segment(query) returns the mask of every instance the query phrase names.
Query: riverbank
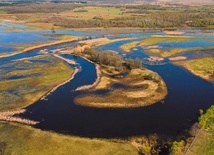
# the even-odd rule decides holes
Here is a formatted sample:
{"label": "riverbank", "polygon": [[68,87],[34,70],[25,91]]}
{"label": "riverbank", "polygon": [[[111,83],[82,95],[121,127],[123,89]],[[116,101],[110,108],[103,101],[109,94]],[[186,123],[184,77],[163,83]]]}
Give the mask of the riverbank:
{"label": "riverbank", "polygon": [[60,45],[61,44],[73,42],[78,40],[79,39],[81,38],[79,37],[74,37],[71,39],[65,39],[58,41],[53,42],[44,44],[41,44],[29,47],[26,48],[21,51],[6,53],[2,53],[0,54],[0,58],[3,58],[12,56],[25,52],[30,52],[30,51],[38,49],[47,47],[56,45]]}
{"label": "riverbank", "polygon": [[24,124],[29,125],[35,125],[39,123],[40,122],[30,120],[28,119],[24,119],[13,115],[18,115],[26,112],[26,110],[24,109],[17,111],[12,111],[0,112],[0,123],[1,121],[6,122],[12,122]]}
{"label": "riverbank", "polygon": [[95,66],[96,72],[97,77],[94,83],[90,85],[86,85],[78,87],[75,91],[79,91],[88,90],[96,86],[97,84],[98,86],[98,82],[99,83],[101,79],[102,73],[100,69],[100,66],[97,64],[83,57],[81,58],[83,58],[90,62],[91,64],[92,62]]}
{"label": "riverbank", "polygon": [[120,46],[120,50],[121,49],[125,52],[131,52],[131,49],[137,47],[137,45],[139,42],[138,41],[134,41],[134,42],[127,43]]}
{"label": "riverbank", "polygon": [[176,62],[174,62],[175,64],[183,67],[195,75],[200,77],[211,82],[214,82],[214,59],[213,57],[210,57],[206,58],[201,58],[189,60],[180,61]]}
{"label": "riverbank", "polygon": [[79,39],[79,37],[73,37],[75,38],[58,41],[52,42],[53,43],[42,44],[30,47],[24,49],[23,52],[30,52],[30,51],[38,49],[47,47],[57,45],[71,42],[75,41]]}
{"label": "riverbank", "polygon": [[69,64],[75,65],[77,63],[75,61],[68,59],[65,58],[57,54],[54,54],[52,55],[60,59],[61,59]]}
{"label": "riverbank", "polygon": [[18,110],[24,108],[29,105],[35,102],[45,95],[51,90],[57,86],[58,86],[66,81],[71,79],[71,76],[75,71],[71,68],[61,60],[50,55],[44,55],[39,57],[33,57],[29,59],[25,60],[14,61],[1,66],[3,69],[5,65],[14,69],[10,70],[3,74],[1,74],[1,78],[6,79],[0,81],[0,100],[2,101],[0,104],[1,111],[12,110]]}
{"label": "riverbank", "polygon": [[73,79],[74,79],[74,77],[79,71],[79,69],[75,68],[73,73],[72,73],[70,78],[62,83],[59,84],[53,88],[48,92],[47,93],[47,94],[42,97],[41,100],[47,100],[47,96],[49,96],[49,95],[60,87],[69,82]]}
{"label": "riverbank", "polygon": [[[114,77],[116,78],[110,77],[104,73],[107,72],[102,69],[103,74],[100,81],[97,86],[93,87],[94,94],[88,95],[83,95],[75,98],[75,103],[79,105],[86,106],[101,108],[127,108],[147,106],[155,103],[160,100],[164,99],[167,94],[167,90],[166,85],[162,79],[158,74],[147,69],[133,69],[129,72],[127,76],[120,78]],[[96,91],[105,89],[108,93],[101,95],[96,95]]]}
{"label": "riverbank", "polygon": [[113,142],[109,140],[92,138],[83,138],[74,136],[70,136],[56,133],[52,132],[44,131],[27,126],[17,124],[9,123],[0,123],[0,138],[1,136],[0,145],[0,149],[1,153],[6,154],[17,154],[17,152],[24,154],[38,155],[38,149],[40,155],[46,155],[51,153],[49,152],[53,152],[56,154],[64,154],[75,155],[79,154],[88,155],[98,155],[96,154],[105,155],[113,154],[122,155],[138,155],[138,150],[128,142]]}

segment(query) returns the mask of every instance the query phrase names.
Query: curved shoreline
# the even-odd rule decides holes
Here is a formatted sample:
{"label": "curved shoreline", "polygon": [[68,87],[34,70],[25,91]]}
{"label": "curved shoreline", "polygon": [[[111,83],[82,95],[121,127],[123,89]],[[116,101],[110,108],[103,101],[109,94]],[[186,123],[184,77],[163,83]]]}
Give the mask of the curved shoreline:
{"label": "curved shoreline", "polygon": [[38,121],[28,120],[30,119],[24,119],[13,115],[15,115],[22,114],[26,112],[26,110],[24,109],[23,109],[16,111],[12,111],[0,112],[0,121],[11,122],[19,123],[29,125],[35,125],[39,123]]}
{"label": "curved shoreline", "polygon": [[73,42],[78,40],[79,38],[78,36],[77,38],[69,39],[65,40],[57,41],[51,43],[43,44],[38,45],[26,48],[24,50],[16,52],[15,51],[13,52],[8,53],[4,53],[0,55],[0,58],[4,58],[12,56],[26,52],[30,52],[30,51],[38,49],[47,47],[52,46],[59,45],[61,44]]}
{"label": "curved shoreline", "polygon": [[75,61],[68,59],[65,58],[57,54],[53,54],[53,56],[55,56],[57,58],[61,59],[66,62],[70,64],[75,65],[77,63]]}
{"label": "curved shoreline", "polygon": [[30,51],[42,48],[56,45],[67,43],[75,41],[76,41],[80,38],[76,37],[78,38],[69,39],[60,41],[56,41],[51,43],[43,44],[35,46],[29,47],[24,49],[23,52],[30,52]]}
{"label": "curved shoreline", "polygon": [[100,66],[97,64],[86,58],[82,56],[80,57],[91,63],[95,65],[95,66],[97,77],[94,83],[93,83],[89,85],[84,85],[77,88],[76,89],[75,91],[81,91],[90,89],[94,87],[99,83],[101,79],[102,73],[100,69]]}
{"label": "curved shoreline", "polygon": [[42,97],[41,96],[40,100],[47,100],[47,98],[46,97],[50,95],[50,94],[56,90],[61,86],[71,81],[74,77],[79,71],[79,69],[77,68],[75,68],[73,73],[72,73],[70,78],[62,83],[58,85],[53,88],[47,93]]}
{"label": "curved shoreline", "polygon": [[[165,98],[166,97],[168,93],[166,84],[160,76],[160,75],[156,73],[149,70],[148,69],[149,73],[153,73],[153,75],[157,77],[152,80],[161,80],[157,83],[153,82],[148,81],[150,80],[137,81],[134,83],[130,83],[131,79],[135,80],[139,80],[139,78],[133,79],[134,77],[131,76],[126,79],[123,79],[123,82],[117,81],[112,83],[119,83],[124,84],[128,82],[128,86],[133,87],[131,88],[116,89],[110,92],[110,94],[106,96],[96,96],[95,94],[91,95],[80,96],[75,99],[75,104],[88,107],[101,108],[134,108],[146,106],[154,104],[160,101],[161,102],[163,103]],[[86,90],[95,87],[96,82],[95,81],[92,85],[79,87],[82,90]],[[136,91],[133,91],[134,87],[140,87],[142,88],[137,88]],[[109,86],[108,88],[105,89],[109,89]],[[145,75],[147,74],[146,72]],[[128,104],[131,103],[133,104]]]}

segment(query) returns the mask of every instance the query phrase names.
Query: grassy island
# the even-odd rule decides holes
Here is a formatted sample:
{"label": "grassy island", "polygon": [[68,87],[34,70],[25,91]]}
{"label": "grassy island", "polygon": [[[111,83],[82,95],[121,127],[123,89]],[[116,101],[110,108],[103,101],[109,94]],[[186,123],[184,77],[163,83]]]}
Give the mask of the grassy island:
{"label": "grassy island", "polygon": [[120,46],[121,49],[126,52],[130,52],[132,48],[137,47],[138,41],[134,41],[134,42],[127,43],[122,45],[123,46]]}
{"label": "grassy island", "polygon": [[[105,74],[106,70],[104,68],[102,69],[103,75],[98,85],[94,88],[95,92],[97,90],[106,89],[110,92],[104,95],[97,96],[99,95],[87,95],[81,96],[76,98],[76,103],[85,106],[99,107],[101,108],[106,107],[119,108],[123,108],[138,107],[150,105],[158,101],[159,101],[165,97],[167,93],[167,89],[165,84],[164,82],[158,74],[147,69],[133,69],[129,71],[128,75],[122,78],[115,78],[111,77],[107,74]],[[111,91],[113,84],[118,84],[122,87],[120,88],[116,88],[112,90]]]}
{"label": "grassy island", "polygon": [[214,81],[214,58],[212,57],[208,57],[210,58],[203,58],[188,60],[176,62],[175,64],[179,65],[185,68],[194,74],[200,77],[209,81]]}
{"label": "grassy island", "polygon": [[46,56],[32,57],[32,58],[20,60],[15,61],[1,65],[1,68],[7,67],[16,68],[10,71],[0,70],[1,74],[0,89],[0,107],[1,111],[9,110],[13,110],[23,108],[33,103],[41,98],[53,88],[58,85],[62,83],[70,78],[74,71],[72,68],[71,68],[61,60],[52,56],[48,55]]}
{"label": "grassy island", "polygon": [[167,57],[174,56],[181,53],[185,52],[203,51],[210,51],[214,49],[214,46],[210,45],[212,46],[200,47],[201,46],[195,47],[187,47],[181,48],[176,47],[167,49],[163,49],[163,48],[159,46],[159,43],[170,43],[177,42],[175,43],[184,42],[189,42],[203,40],[211,41],[214,39],[212,38],[195,38],[187,36],[180,36],[174,35],[176,36],[169,36],[155,35],[146,38],[140,41],[135,41],[121,45],[120,48],[125,52],[130,52],[132,48],[138,47],[138,46],[143,48],[146,52],[159,55],[159,56],[163,57]]}
{"label": "grassy island", "polygon": [[[85,106],[89,106],[103,108],[111,107],[112,108],[123,108],[138,107],[150,105],[154,103],[163,99],[167,94],[167,90],[166,85],[161,77],[156,73],[152,71],[142,67],[142,63],[140,59],[130,59],[122,60],[124,59],[114,52],[104,52],[88,51],[83,54],[94,62],[100,64],[101,72],[100,77],[100,81],[89,91],[93,91],[94,93],[87,95],[80,96],[75,99],[75,103]],[[105,90],[108,92],[101,95],[95,95],[97,90]]]}

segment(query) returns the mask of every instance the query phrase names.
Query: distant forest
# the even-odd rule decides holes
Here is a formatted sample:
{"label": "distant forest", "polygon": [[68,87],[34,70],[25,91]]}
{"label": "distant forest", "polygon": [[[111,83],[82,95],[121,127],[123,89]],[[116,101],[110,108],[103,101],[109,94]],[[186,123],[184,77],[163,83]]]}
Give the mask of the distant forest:
{"label": "distant forest", "polygon": [[[95,6],[91,4],[85,4],[84,1],[79,1],[77,0],[72,3],[58,3],[52,2],[48,4],[39,3],[23,4],[15,4],[11,6],[4,6],[5,3],[0,3],[4,8],[3,9],[6,13],[15,15],[15,20],[20,21],[24,21],[28,22],[29,18],[31,23],[46,23],[53,24],[53,27],[72,28],[82,28],[101,27],[105,28],[114,27],[123,27],[144,28],[161,29],[178,28],[197,27],[214,28],[214,5],[194,6],[172,4],[162,5],[151,5],[147,4],[143,5],[120,5],[122,4],[114,5],[97,5],[98,7],[109,8],[109,11],[113,7],[119,10],[120,12],[119,16],[115,15],[114,18],[107,18],[94,14],[94,17],[85,19],[83,18],[73,18],[74,15],[72,13],[65,15],[61,15],[60,13],[67,10],[70,11],[76,8],[91,7]],[[51,13],[46,15],[34,18],[27,15],[24,13],[32,14],[31,16],[35,13]],[[89,10],[79,9],[78,13],[85,13]],[[78,1],[82,3],[74,3]],[[37,0],[42,1],[44,0]],[[85,15],[83,14],[82,17]]]}

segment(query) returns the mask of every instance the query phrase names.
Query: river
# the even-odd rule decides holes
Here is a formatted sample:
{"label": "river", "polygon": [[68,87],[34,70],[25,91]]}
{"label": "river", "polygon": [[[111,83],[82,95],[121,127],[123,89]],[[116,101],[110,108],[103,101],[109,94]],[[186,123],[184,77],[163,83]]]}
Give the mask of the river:
{"label": "river", "polygon": [[[214,102],[214,86],[213,84],[193,75],[183,68],[176,66],[166,61],[166,62],[161,65],[152,65],[144,64],[144,66],[160,74],[164,80],[168,88],[168,94],[164,100],[146,107],[125,109],[113,109],[105,108],[103,109],[79,106],[74,103],[74,98],[79,95],[87,93],[88,92],[76,92],[74,91],[77,87],[93,83],[96,78],[96,74],[95,65],[79,57],[75,57],[71,55],[62,55],[63,57],[75,60],[82,68],[81,72],[77,73],[74,79],[66,84],[58,88],[57,90],[47,97],[48,101],[40,100],[26,108],[28,111],[20,116],[30,119],[41,121],[42,122],[34,127],[44,130],[49,130],[67,134],[87,137],[108,138],[126,138],[132,136],[147,135],[155,133],[162,136],[175,137],[185,132],[197,119],[199,115],[199,109],[207,110]],[[27,53],[23,53],[10,57],[0,59],[0,64],[2,64],[15,59],[34,56],[38,55],[40,49]],[[99,47],[102,49],[110,49],[118,51],[121,55],[123,53],[119,48],[120,45],[128,41],[120,41],[118,42]],[[149,55],[142,49],[138,48],[139,49],[123,57],[140,57],[142,60]],[[161,32],[128,34],[124,34],[124,36],[131,36],[142,37],[158,34]],[[55,49],[72,45],[72,43],[53,46],[47,48],[49,51]],[[92,32],[91,35],[94,37],[100,36],[97,34],[93,36]],[[204,37],[199,35],[195,37]],[[80,32],[76,32],[77,34],[81,34]],[[69,32],[74,34],[74,31]]]}

